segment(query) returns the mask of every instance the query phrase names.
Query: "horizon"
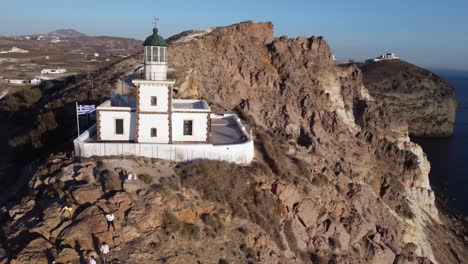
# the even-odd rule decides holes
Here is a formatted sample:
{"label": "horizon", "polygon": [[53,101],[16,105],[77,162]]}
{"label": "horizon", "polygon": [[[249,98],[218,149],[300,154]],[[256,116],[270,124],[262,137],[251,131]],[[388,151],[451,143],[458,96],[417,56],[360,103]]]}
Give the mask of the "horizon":
{"label": "horizon", "polygon": [[[0,18],[0,23],[11,26],[0,28],[0,36],[42,34],[58,29],[74,29],[90,36],[110,36],[131,38],[142,40],[151,33],[153,17],[159,17],[160,21],[157,26],[162,36],[166,38],[184,31],[229,25],[249,20],[256,22],[272,22],[274,27],[274,35],[278,37],[284,35],[293,38],[300,36],[323,36],[330,46],[338,61],[356,60],[361,61],[392,51],[403,60],[428,69],[468,71],[468,45],[468,35],[462,33],[468,26],[468,19],[465,15],[468,10],[468,3],[458,0],[450,0],[444,4],[433,0],[427,1],[423,4],[387,0],[376,3],[370,0],[352,3],[342,1],[332,4],[321,1],[313,3],[300,0],[294,5],[281,1],[257,1],[252,3],[243,0],[236,3],[208,0],[201,2],[190,1],[154,2],[147,0],[140,1],[137,5],[126,1],[100,2],[96,3],[89,0],[83,0],[79,6],[71,6],[57,0],[33,1],[24,0],[4,4],[5,15]],[[22,9],[27,5],[29,9]]]}

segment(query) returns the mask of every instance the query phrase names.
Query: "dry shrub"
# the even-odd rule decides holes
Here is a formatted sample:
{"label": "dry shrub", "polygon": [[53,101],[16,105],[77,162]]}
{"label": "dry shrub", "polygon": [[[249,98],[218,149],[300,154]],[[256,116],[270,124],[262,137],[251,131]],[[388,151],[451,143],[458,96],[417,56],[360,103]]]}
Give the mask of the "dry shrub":
{"label": "dry shrub", "polygon": [[0,110],[7,112],[15,112],[24,108],[28,108],[38,101],[43,96],[39,88],[24,88],[24,89],[16,93],[8,95],[0,101]]}
{"label": "dry shrub", "polygon": [[298,248],[297,244],[297,240],[293,232],[292,227],[292,220],[289,220],[289,219],[285,221],[284,230],[285,235],[288,242],[289,248],[294,253],[305,262],[308,263],[312,263],[311,259],[310,254]]}
{"label": "dry shrub", "polygon": [[196,239],[199,238],[200,229],[197,225],[183,222],[178,219],[174,214],[169,211],[165,211],[163,221],[163,225],[162,227],[164,231],[165,231],[167,235],[175,233],[179,233],[181,235],[185,237],[194,238]]}
{"label": "dry shrub", "polygon": [[101,183],[105,192],[113,191],[117,191],[122,189],[122,182],[118,175],[114,172],[106,169],[99,173],[98,181]]}
{"label": "dry shrub", "polygon": [[193,188],[199,192],[205,199],[227,205],[231,210],[234,216],[250,220],[256,223],[264,229],[274,240],[280,249],[284,249],[280,233],[280,224],[274,212],[276,206],[276,202],[272,194],[266,191],[256,191],[255,184],[254,175],[259,175],[271,173],[267,167],[254,163],[252,167],[246,167],[225,162],[213,161],[203,161],[182,165],[177,171],[180,176],[181,184],[187,188]]}
{"label": "dry shrub", "polygon": [[280,137],[272,135],[266,132],[259,132],[257,136],[256,146],[262,155],[263,160],[274,173],[282,179],[290,183],[294,183],[295,185],[299,185],[306,181],[311,181],[311,175],[309,165],[304,161],[293,156],[287,154],[289,146],[288,143],[283,141]]}
{"label": "dry shrub", "polygon": [[201,213],[200,218],[203,222],[203,223],[209,227],[206,231],[209,235],[215,236],[221,233],[224,229],[223,223],[220,219],[218,214]]}
{"label": "dry shrub", "polygon": [[147,174],[140,174],[138,177],[140,180],[146,184],[152,184],[154,180],[153,177]]}

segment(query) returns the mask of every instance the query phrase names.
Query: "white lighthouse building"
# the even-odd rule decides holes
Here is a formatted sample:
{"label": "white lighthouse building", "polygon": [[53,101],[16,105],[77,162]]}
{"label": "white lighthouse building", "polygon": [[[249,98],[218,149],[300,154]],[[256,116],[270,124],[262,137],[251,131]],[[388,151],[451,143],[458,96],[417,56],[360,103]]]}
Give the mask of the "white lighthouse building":
{"label": "white lighthouse building", "polygon": [[153,28],[153,34],[144,41],[144,78],[132,81],[137,86],[136,99],[116,95],[109,105],[105,103],[97,108],[98,124],[97,137],[98,141],[131,141],[141,143],[209,143],[211,109],[204,100],[185,100],[172,98],[172,87],[176,80],[167,80],[168,60],[167,42],[158,34],[157,28]]}
{"label": "white lighthouse building", "polygon": [[169,53],[166,41],[158,34],[158,30],[154,27],[153,32],[144,42],[144,71],[141,79],[132,80],[136,87],[136,94],[134,98],[117,94],[96,108],[96,125],[81,135],[74,141],[76,155],[84,156],[135,155],[173,160],[212,159],[226,160],[238,163],[248,163],[253,159],[254,151],[253,140],[238,117],[234,114],[213,114],[206,100],[174,99],[172,92],[175,80],[167,79]]}

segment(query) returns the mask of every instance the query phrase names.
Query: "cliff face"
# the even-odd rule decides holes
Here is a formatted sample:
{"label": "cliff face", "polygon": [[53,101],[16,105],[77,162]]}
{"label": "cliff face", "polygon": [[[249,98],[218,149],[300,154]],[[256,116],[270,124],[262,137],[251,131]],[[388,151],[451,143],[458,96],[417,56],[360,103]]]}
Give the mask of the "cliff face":
{"label": "cliff face", "polygon": [[[300,38],[274,37],[272,24],[246,22],[226,27],[182,33],[168,40],[173,44],[169,50],[171,74],[179,79],[173,88],[179,97],[201,97],[208,100],[215,109],[237,111],[253,129],[256,139],[256,162],[247,167],[217,162],[204,162],[178,165],[141,159],[133,160],[89,160],[78,162],[62,157],[51,157],[32,178],[29,184],[30,196],[2,207],[4,227],[4,257],[17,255],[23,261],[48,258],[43,252],[52,252],[64,263],[68,257],[90,254],[96,249],[96,243],[104,241],[110,243],[115,257],[124,262],[139,263],[143,261],[194,262],[326,263],[331,260],[341,263],[455,263],[468,259],[463,243],[451,231],[435,206],[428,178],[430,166],[421,148],[408,139],[407,123],[390,118],[386,108],[364,86],[360,70],[354,66],[335,66],[327,43],[322,37]],[[118,226],[115,232],[107,232],[102,212],[117,209]],[[121,183],[117,175],[127,170],[145,176],[136,183]],[[72,222],[61,217],[59,212],[65,199],[76,207]]]}
{"label": "cliff face", "polygon": [[371,95],[378,100],[376,101],[385,108],[389,118],[396,122],[407,122],[410,135],[422,137],[441,137],[453,135],[453,130],[455,122],[455,112],[458,104],[455,98],[455,90],[447,81],[432,73],[409,63],[398,60],[385,61],[365,63],[359,66],[364,76],[363,80]]}

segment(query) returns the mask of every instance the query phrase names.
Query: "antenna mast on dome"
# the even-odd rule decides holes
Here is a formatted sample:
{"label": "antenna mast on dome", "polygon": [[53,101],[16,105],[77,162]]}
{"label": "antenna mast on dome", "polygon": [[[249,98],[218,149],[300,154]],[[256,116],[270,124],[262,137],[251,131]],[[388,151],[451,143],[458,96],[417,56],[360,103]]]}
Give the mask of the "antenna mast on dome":
{"label": "antenna mast on dome", "polygon": [[156,27],[159,22],[159,18],[158,17],[154,17],[153,20],[153,24],[155,28],[156,28]]}

